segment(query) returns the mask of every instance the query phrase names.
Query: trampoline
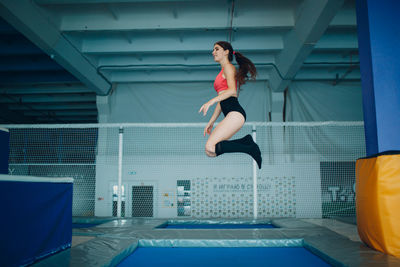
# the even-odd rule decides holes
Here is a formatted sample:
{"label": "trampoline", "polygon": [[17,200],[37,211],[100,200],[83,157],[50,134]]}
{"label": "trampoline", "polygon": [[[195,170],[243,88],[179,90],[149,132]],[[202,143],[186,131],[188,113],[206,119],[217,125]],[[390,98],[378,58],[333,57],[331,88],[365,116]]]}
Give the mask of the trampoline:
{"label": "trampoline", "polygon": [[89,228],[97,226],[102,224],[107,223],[115,219],[111,218],[90,218],[80,217],[76,217],[72,219],[72,228],[74,229],[78,229]]}
{"label": "trampoline", "polygon": [[[186,266],[190,263],[191,266],[281,266],[332,266],[331,264],[311,252],[304,247],[302,240],[263,240],[254,245],[254,240],[246,241],[216,241],[208,240],[202,243],[197,240],[187,241],[178,241],[177,247],[173,246],[166,246],[168,241],[147,240],[149,241],[139,241],[138,247],[118,265],[119,267],[132,266]],[[205,242],[207,247],[203,246]],[[234,246],[240,245],[239,248]]]}
{"label": "trampoline", "polygon": [[160,229],[268,229],[279,228],[268,221],[264,222],[259,222],[255,223],[250,221],[223,221],[219,220],[219,221],[195,220],[188,221],[168,221],[165,223],[156,227]]}
{"label": "trampoline", "polygon": [[266,266],[266,262],[270,266],[332,266],[303,248],[138,248],[134,253],[117,266],[121,267],[128,266],[186,266],[189,261],[191,266],[255,266]]}

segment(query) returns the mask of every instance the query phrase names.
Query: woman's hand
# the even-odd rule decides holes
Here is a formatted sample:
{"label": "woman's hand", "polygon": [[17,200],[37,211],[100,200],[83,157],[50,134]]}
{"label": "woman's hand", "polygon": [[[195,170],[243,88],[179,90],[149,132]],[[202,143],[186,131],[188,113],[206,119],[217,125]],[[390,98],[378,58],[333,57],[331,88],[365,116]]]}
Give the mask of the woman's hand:
{"label": "woman's hand", "polygon": [[203,112],[203,116],[205,116],[206,115],[209,108],[215,103],[214,99],[211,99],[211,100],[204,104],[202,106],[199,111],[200,112],[198,113]]}
{"label": "woman's hand", "polygon": [[204,129],[204,135],[205,137],[207,133],[208,134],[210,135],[213,127],[214,122],[208,122],[208,123]]}

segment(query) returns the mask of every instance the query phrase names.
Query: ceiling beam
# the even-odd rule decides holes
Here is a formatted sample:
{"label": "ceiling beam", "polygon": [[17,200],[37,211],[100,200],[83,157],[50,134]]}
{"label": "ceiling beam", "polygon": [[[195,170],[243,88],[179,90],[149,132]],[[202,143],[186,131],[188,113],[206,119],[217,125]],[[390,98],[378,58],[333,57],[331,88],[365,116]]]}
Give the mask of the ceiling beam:
{"label": "ceiling beam", "polygon": [[16,104],[8,104],[8,109],[11,110],[33,110],[31,109],[37,110],[41,110],[45,111],[52,110],[97,110],[97,107],[95,102],[91,103],[93,104],[87,103],[63,103],[58,102],[56,103],[48,103],[44,104],[40,103],[30,103],[29,106]]}
{"label": "ceiling beam", "polygon": [[[211,84],[218,71],[217,69],[204,69],[200,70],[188,69],[173,69],[167,70],[165,69],[161,70],[154,69],[142,70],[137,69],[133,70],[114,70],[111,74],[111,81],[117,83],[140,83],[163,82],[208,82]],[[316,64],[304,65],[296,74],[293,80],[305,79],[326,80],[336,79],[336,76],[341,77],[351,68],[351,74],[346,74],[346,78],[351,77],[351,79],[360,79],[359,66],[345,63],[341,64],[334,64],[322,65]],[[257,81],[266,81],[270,79],[270,74],[273,67],[271,66],[260,66],[256,68],[258,72]]]}
{"label": "ceiling beam", "polygon": [[[29,43],[24,41],[20,41],[16,42],[11,42],[13,43],[7,42],[8,43],[2,42],[0,44],[0,56],[9,56],[16,55],[14,56],[33,55],[43,55],[43,51]],[[4,40],[9,39],[7,35],[3,35],[0,37]]]}
{"label": "ceiling beam", "polygon": [[[118,83],[150,82],[212,82],[218,73],[218,68],[213,69],[199,70],[184,69],[178,70],[143,70],[121,71],[114,71],[111,76],[111,81]],[[263,81],[268,80],[270,67],[261,67],[257,68],[258,73],[257,81]]]}
{"label": "ceiling beam", "polygon": [[[81,17],[78,19],[73,16],[67,15],[63,19],[60,30],[63,32],[86,31],[90,32],[103,31],[130,31],[153,30],[182,30],[187,31],[206,30],[228,30],[229,28],[226,24],[226,20],[217,20],[217,18],[208,22],[204,21],[176,19],[175,21],[171,21],[167,23],[163,23],[157,20],[157,25],[148,20],[138,21],[135,24],[127,19],[121,17],[119,20],[95,19],[95,21],[87,21],[85,17]],[[290,21],[284,21],[284,25],[279,21],[275,21],[265,22],[261,21],[260,23],[246,23],[234,25],[235,29],[249,29],[254,28],[274,30],[286,30],[294,26]]]}
{"label": "ceiling beam", "polygon": [[45,85],[23,86],[4,86],[0,87],[0,94],[53,94],[76,93],[91,93],[92,91],[85,86],[81,84],[69,85],[61,84],[63,85],[53,85]]}
{"label": "ceiling beam", "polygon": [[21,103],[19,104],[28,103],[41,103],[62,102],[83,102],[96,101],[96,96],[93,94],[87,95],[89,94],[81,94],[71,95],[69,94],[61,95],[56,94],[58,95],[25,95],[19,96],[13,95],[5,97],[2,96],[0,99],[0,103]]}
{"label": "ceiling beam", "polygon": [[[212,55],[209,50],[203,53],[187,53],[189,54],[182,53],[166,54],[168,53],[150,54],[142,54],[141,59],[138,59],[136,55],[103,55],[98,58],[98,65],[101,66],[107,65],[110,66],[144,65],[155,65],[155,66],[171,64],[182,64],[195,67],[205,65],[213,65],[218,66],[218,63],[214,61]],[[248,58],[255,64],[269,62],[269,63],[274,62],[274,58],[273,54],[264,53],[260,52],[246,52],[245,55]]]}
{"label": "ceiling beam", "polygon": [[2,123],[29,123],[32,121],[30,120],[24,116],[23,112],[19,111],[11,110],[3,105],[0,105],[0,121],[2,121]]}
{"label": "ceiling beam", "polygon": [[328,27],[333,18],[340,9],[343,4],[344,0],[307,0],[303,3],[302,8],[296,21],[295,26],[284,38],[284,48],[276,57],[275,63],[280,71],[280,75],[276,70],[271,73],[270,84],[271,89],[276,92],[284,91],[301,67],[303,63],[314,48],[320,38]]}
{"label": "ceiling beam", "polygon": [[0,72],[5,71],[45,71],[64,70],[62,67],[46,56],[41,57],[35,56],[29,57],[23,56],[10,56],[12,57],[6,56],[8,57],[1,57],[0,64]]}
{"label": "ceiling beam", "polygon": [[[55,5],[76,4],[91,4],[108,3],[112,3],[116,4],[121,3],[148,3],[149,1],[147,0],[34,0],[37,4],[44,5]],[[198,1],[205,2],[204,0],[152,0],[149,2],[155,2],[153,3],[160,2],[187,2],[191,1],[194,2]]]}
{"label": "ceiling beam", "polygon": [[76,77],[89,88],[100,94],[106,94],[112,86],[106,80],[97,73],[96,67],[89,63],[87,59],[67,40],[61,34],[49,21],[41,12],[34,2],[29,0],[22,0],[18,1],[10,0],[2,0],[0,3],[0,14],[6,21],[23,34],[31,41],[49,55],[62,66]]}
{"label": "ceiling beam", "polygon": [[[86,2],[66,5],[63,6],[60,30],[64,32],[75,31],[110,31],[149,30],[153,29],[160,30],[169,30],[173,29],[178,30],[204,30],[229,29],[230,25],[226,23],[229,19],[229,12],[227,12],[231,6],[231,1],[183,1],[179,4],[173,1],[169,3],[165,2],[155,2],[151,3],[130,1],[129,3],[112,3],[116,8],[118,20],[114,19],[105,8],[100,8],[101,4],[96,3],[88,6]],[[294,21],[290,4],[280,2],[280,6],[272,4],[270,1],[253,1],[248,4],[242,5],[238,4],[236,15],[232,26],[237,29],[246,28],[288,29],[294,27]],[[43,7],[51,9],[52,5],[43,5]],[[85,10],[85,12],[80,12],[80,10]]]}
{"label": "ceiling beam", "polygon": [[65,70],[59,71],[53,71],[46,70],[48,71],[6,71],[0,72],[0,83],[2,86],[16,84],[32,84],[53,83],[60,83],[77,82],[76,78],[68,72],[64,71]]}
{"label": "ceiling beam", "polygon": [[30,110],[29,111],[25,111],[23,112],[25,116],[39,116],[43,115],[47,113],[53,116],[97,116],[97,110],[89,110],[91,111],[85,110],[76,110],[68,111],[70,110],[58,111],[39,111],[33,110],[35,111]]}
{"label": "ceiling beam", "polygon": [[359,63],[359,59],[358,50],[339,51],[335,51],[330,53],[325,53],[322,51],[314,50],[308,57],[304,63],[308,63],[315,62],[313,63],[322,62],[330,63],[341,62],[346,62],[350,64]]}
{"label": "ceiling beam", "polygon": [[[218,32],[211,34],[187,34],[184,42],[180,42],[178,33],[149,33],[136,35],[134,42],[129,43],[124,36],[115,34],[99,36],[99,34],[82,36],[82,52],[86,54],[95,56],[100,55],[111,56],[120,54],[125,56],[154,54],[162,56],[174,56],[178,55],[183,57],[186,53],[190,56],[211,55],[211,48],[213,43],[217,40],[224,40],[224,33]],[[350,31],[343,32],[327,31],[321,38],[310,42],[306,39],[302,40],[296,35],[302,33],[292,33],[290,39],[286,38],[283,42],[280,34],[269,34],[264,31],[249,31],[242,34],[237,34],[238,38],[231,43],[234,49],[248,54],[249,53],[269,54],[276,53],[282,50],[282,57],[294,58],[297,54],[291,55],[296,52],[301,55],[301,48],[307,44],[311,49],[328,50],[338,49],[345,50],[351,50],[358,49],[358,42],[356,32]],[[289,40],[294,38],[298,40]],[[289,42],[295,42],[294,44]]]}
{"label": "ceiling beam", "polygon": [[345,1],[341,9],[333,19],[330,24],[329,27],[353,28],[357,27],[356,17],[356,13],[355,2],[354,0],[352,1]]}
{"label": "ceiling beam", "polygon": [[[113,2],[105,1],[116,8],[110,16],[109,8],[101,8],[105,3],[101,1],[79,1],[73,2],[55,1],[51,2],[35,1],[45,9],[58,8],[56,4],[63,4],[63,9],[59,13],[62,17],[60,28],[61,32],[83,31],[87,32],[98,31],[124,31],[147,30],[206,30],[230,29],[227,24],[228,16],[227,10],[231,7],[229,1],[215,1],[204,4],[204,1],[183,1],[177,6],[177,2],[165,3],[161,1],[149,3],[133,1],[123,2],[119,1]],[[293,28],[295,24],[293,13],[293,4],[288,1],[277,2],[273,1],[256,1],[236,1],[235,14],[232,26],[236,29],[261,28],[270,30],[289,29]],[[354,8],[350,7],[342,9],[329,26],[334,27],[356,27],[356,22]],[[207,19],[203,20],[206,12]],[[179,16],[176,14],[184,14]]]}
{"label": "ceiling beam", "polygon": [[[217,40],[226,40],[226,32],[222,31],[218,31],[205,34],[200,32],[190,34],[186,34],[182,43],[178,32],[158,32],[144,33],[135,35],[135,42],[129,43],[123,35],[114,33],[101,35],[97,34],[82,36],[82,53],[89,54],[108,54],[127,53],[131,54],[138,53],[155,53],[159,54],[166,53],[188,53],[190,54],[207,53],[211,55],[213,45]],[[255,30],[241,33],[239,37],[232,43],[233,48],[243,52],[247,51],[271,53],[271,51],[276,51],[284,48],[281,35],[277,33],[271,34],[267,34],[263,31]]]}
{"label": "ceiling beam", "polygon": [[38,116],[40,117],[35,117],[37,121],[44,122],[51,122],[60,121],[64,123],[69,122],[97,122],[97,116],[62,116],[50,117]]}
{"label": "ceiling beam", "polygon": [[319,68],[303,68],[297,73],[294,80],[298,81],[299,80],[330,80],[332,81],[341,79],[346,80],[360,80],[361,78],[360,69],[340,68],[331,71],[327,71],[323,69]]}
{"label": "ceiling beam", "polygon": [[338,33],[332,33],[332,31],[328,30],[324,33],[315,45],[313,49],[319,50],[317,49],[324,50],[358,50],[358,45],[357,32],[355,31],[350,31]]}

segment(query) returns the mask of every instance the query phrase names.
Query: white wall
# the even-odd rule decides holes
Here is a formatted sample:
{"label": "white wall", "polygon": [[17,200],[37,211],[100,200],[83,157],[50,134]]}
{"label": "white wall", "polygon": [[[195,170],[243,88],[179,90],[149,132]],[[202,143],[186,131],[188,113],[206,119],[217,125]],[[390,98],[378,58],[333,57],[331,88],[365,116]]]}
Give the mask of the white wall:
{"label": "white wall", "polygon": [[[237,214],[233,217],[253,217],[252,161],[247,155],[231,154],[215,159],[209,159],[205,156],[173,156],[129,157],[124,159],[122,180],[127,191],[126,198],[127,217],[131,216],[131,193],[130,188],[134,185],[154,185],[154,217],[161,218],[177,217],[177,180],[191,180],[192,215],[196,217],[232,217],[232,213]],[[259,175],[259,217],[321,217],[321,188],[319,176],[319,161],[312,163],[300,163],[268,165]],[[96,205],[95,216],[112,216],[112,191],[110,191],[110,184],[117,184],[118,170],[116,165],[109,165],[97,164]],[[226,185],[245,185],[245,191],[233,189]],[[165,201],[171,201],[173,206],[166,205]],[[109,159],[98,159],[103,162]],[[166,192],[169,196],[165,197]]]}

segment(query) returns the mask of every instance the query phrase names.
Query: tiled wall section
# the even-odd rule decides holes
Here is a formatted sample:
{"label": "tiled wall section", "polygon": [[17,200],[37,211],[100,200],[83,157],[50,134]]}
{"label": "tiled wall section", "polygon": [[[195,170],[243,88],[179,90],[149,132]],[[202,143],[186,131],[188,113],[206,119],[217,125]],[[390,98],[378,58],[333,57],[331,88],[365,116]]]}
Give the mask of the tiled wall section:
{"label": "tiled wall section", "polygon": [[[238,178],[207,178],[196,178],[192,180],[192,217],[201,218],[221,218],[253,217],[253,180],[251,177],[245,178],[244,177]],[[296,212],[295,177],[258,177],[258,217],[296,217]]]}

